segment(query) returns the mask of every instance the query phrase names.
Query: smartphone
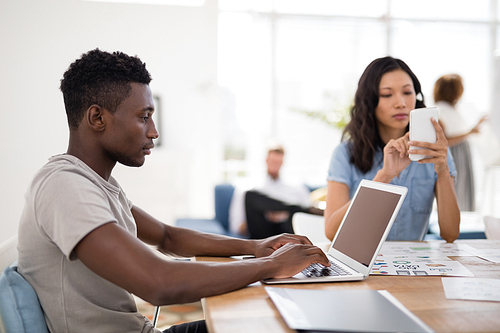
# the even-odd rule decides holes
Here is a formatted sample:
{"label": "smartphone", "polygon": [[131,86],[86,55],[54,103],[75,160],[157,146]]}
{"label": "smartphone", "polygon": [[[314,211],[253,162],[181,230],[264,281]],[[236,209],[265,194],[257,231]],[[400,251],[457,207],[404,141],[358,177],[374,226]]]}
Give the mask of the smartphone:
{"label": "smartphone", "polygon": [[[410,113],[410,124],[409,137],[410,141],[420,141],[424,142],[435,143],[437,139],[435,130],[433,125],[430,119],[434,118],[437,122],[439,118],[439,109],[436,107],[429,107],[427,108],[423,108],[412,110]],[[412,161],[417,161],[431,156],[416,154],[410,154],[409,157]],[[420,147],[410,146],[410,149],[423,149]]]}

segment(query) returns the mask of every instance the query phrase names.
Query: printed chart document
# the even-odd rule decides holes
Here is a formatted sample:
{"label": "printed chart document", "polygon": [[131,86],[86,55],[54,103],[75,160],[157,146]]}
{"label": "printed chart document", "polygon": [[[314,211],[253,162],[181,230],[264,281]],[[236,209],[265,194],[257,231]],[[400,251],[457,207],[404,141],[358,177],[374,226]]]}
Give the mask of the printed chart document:
{"label": "printed chart document", "polygon": [[427,275],[436,276],[457,276],[470,277],[475,276],[459,262],[451,260],[448,256],[472,256],[471,252],[465,251],[459,244],[438,243],[398,242],[385,242],[374,264],[370,273],[372,275],[390,275],[423,276]]}
{"label": "printed chart document", "polygon": [[288,326],[292,329],[310,332],[431,332],[433,331],[406,308],[386,290],[314,290],[287,288],[265,287],[265,289]]}
{"label": "printed chart document", "polygon": [[445,294],[448,299],[474,300],[481,301],[495,301],[500,302],[500,280],[496,279],[481,279],[459,278],[442,278],[442,283],[444,288]]}
{"label": "printed chart document", "polygon": [[412,258],[436,258],[452,256],[469,256],[474,255],[467,251],[470,247],[462,244],[439,242],[422,243],[420,242],[397,242],[392,241],[388,242],[385,242],[382,247],[380,253],[393,256],[404,256]]}
{"label": "printed chart document", "polygon": [[473,277],[474,275],[460,263],[456,261],[449,260],[417,259],[399,259],[386,256],[384,259],[377,259],[369,275],[393,275],[416,276],[456,276]]}

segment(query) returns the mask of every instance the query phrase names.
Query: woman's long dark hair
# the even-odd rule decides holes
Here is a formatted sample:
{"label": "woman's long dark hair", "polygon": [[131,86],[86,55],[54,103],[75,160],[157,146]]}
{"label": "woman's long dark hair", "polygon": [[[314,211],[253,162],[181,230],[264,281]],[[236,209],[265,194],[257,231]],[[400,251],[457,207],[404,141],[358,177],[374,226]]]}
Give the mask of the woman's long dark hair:
{"label": "woman's long dark hair", "polygon": [[[344,129],[342,136],[342,141],[349,140],[350,162],[356,166],[359,170],[365,173],[372,169],[374,162],[374,157],[377,149],[382,149],[385,145],[380,136],[375,115],[375,111],[379,101],[379,87],[382,76],[387,73],[400,69],[404,71],[411,77],[417,98],[415,109],[425,107],[423,93],[422,95],[420,82],[408,66],[402,60],[387,56],[389,57],[379,58],[370,63],[363,73],[359,81],[357,90],[355,95],[354,104],[350,111],[351,120]],[[406,131],[410,130],[408,125]]]}

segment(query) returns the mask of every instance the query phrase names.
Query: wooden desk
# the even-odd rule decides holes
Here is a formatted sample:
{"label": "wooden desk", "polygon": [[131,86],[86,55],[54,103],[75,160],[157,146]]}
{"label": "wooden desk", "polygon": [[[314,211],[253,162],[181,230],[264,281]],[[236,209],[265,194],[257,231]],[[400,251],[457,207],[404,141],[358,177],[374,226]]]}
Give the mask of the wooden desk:
{"label": "wooden desk", "polygon": [[[445,296],[440,276],[370,276],[363,282],[296,284],[279,285],[279,287],[310,289],[366,289],[387,290],[412,312],[434,330],[438,332],[500,332],[500,302],[493,302],[458,300],[448,300]],[[238,332],[261,333],[270,332],[274,333],[289,332],[296,332],[288,328],[265,291],[263,286],[258,282],[245,288],[226,294],[202,299],[206,322],[211,333],[231,333]],[[493,278],[500,279],[500,264],[491,263],[476,257],[450,257],[460,262],[472,272],[475,278]],[[465,243],[477,248],[500,248],[500,241],[488,240],[460,240],[456,243]],[[198,257],[198,261],[230,261],[230,258],[220,258]]]}

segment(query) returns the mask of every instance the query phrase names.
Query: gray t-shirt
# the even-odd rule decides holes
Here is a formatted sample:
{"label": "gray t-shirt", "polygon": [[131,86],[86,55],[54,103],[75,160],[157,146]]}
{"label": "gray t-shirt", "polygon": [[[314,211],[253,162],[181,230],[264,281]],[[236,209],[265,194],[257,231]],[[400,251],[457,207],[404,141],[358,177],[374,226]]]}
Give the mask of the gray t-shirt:
{"label": "gray t-shirt", "polygon": [[138,312],[133,296],[129,292],[102,278],[91,271],[77,258],[74,250],[76,245],[89,233],[98,227],[108,223],[116,223],[136,237],[137,229],[131,211],[132,206],[119,185],[113,178],[106,181],[79,159],[70,155],[59,155],[52,158],[35,176],[25,196],[26,200],[19,227],[19,271],[35,289],[43,308],[50,331],[55,333],[70,332],[130,333],[149,332],[161,332],[152,327],[151,322]]}

